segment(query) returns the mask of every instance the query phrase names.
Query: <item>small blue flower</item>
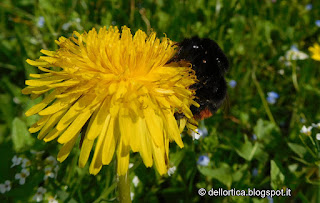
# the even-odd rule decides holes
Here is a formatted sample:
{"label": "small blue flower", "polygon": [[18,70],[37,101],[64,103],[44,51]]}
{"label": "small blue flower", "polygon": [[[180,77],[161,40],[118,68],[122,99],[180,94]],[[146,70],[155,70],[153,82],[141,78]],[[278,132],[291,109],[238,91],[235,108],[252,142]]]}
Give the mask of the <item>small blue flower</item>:
{"label": "small blue flower", "polygon": [[268,103],[273,104],[275,104],[277,100],[279,97],[278,93],[271,91],[272,92],[268,92],[267,95],[268,95],[267,99]]}
{"label": "small blue flower", "polygon": [[206,127],[204,126],[198,129],[198,133],[199,133],[201,137],[204,137],[208,135],[208,131]]}
{"label": "small blue flower", "polygon": [[201,166],[208,166],[208,165],[210,161],[209,157],[205,155],[201,155],[198,159],[197,164]]}
{"label": "small blue flower", "polygon": [[232,81],[229,81],[229,85],[232,89],[233,88],[237,85],[237,82],[234,80],[230,80]]}
{"label": "small blue flower", "polygon": [[293,45],[289,48],[293,51],[299,51],[299,50],[296,45]]}
{"label": "small blue flower", "polygon": [[71,24],[69,21],[68,23],[65,23],[62,25],[62,29],[66,31],[67,30],[68,30],[71,25]]}
{"label": "small blue flower", "polygon": [[271,91],[272,92],[268,92],[268,97],[271,97],[277,99],[279,98],[279,94],[275,92]]}
{"label": "small blue flower", "polygon": [[255,167],[252,171],[252,176],[255,177],[258,175],[258,169],[256,168]]}
{"label": "small blue flower", "polygon": [[267,102],[271,104],[275,104],[276,103],[276,99],[269,97],[267,97]]}
{"label": "small blue flower", "polygon": [[267,196],[268,201],[269,203],[273,203],[273,198],[269,196]]}
{"label": "small blue flower", "polygon": [[313,6],[311,5],[313,4],[307,4],[305,7],[305,9],[309,11],[310,10],[311,10]]}
{"label": "small blue flower", "polygon": [[253,134],[252,136],[252,140],[255,141],[257,140],[257,138],[256,134]]}
{"label": "small blue flower", "polygon": [[37,25],[40,29],[41,28],[44,26],[45,20],[43,16],[41,16],[38,18]]}
{"label": "small blue flower", "polygon": [[316,20],[315,23],[317,27],[320,27],[320,20]]}

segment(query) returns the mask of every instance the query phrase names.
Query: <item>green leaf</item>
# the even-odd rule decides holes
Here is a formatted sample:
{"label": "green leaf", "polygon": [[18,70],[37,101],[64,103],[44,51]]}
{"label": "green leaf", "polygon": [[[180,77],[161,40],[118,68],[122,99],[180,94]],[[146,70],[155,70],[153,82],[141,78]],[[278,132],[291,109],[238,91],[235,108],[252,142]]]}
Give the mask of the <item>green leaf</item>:
{"label": "green leaf", "polygon": [[13,119],[12,126],[12,139],[14,148],[16,152],[20,152],[27,149],[28,147],[32,146],[34,142],[34,138],[32,138],[28,130],[26,125],[22,120],[17,117]]}
{"label": "green leaf", "polygon": [[239,169],[235,170],[236,171],[232,174],[232,178],[234,182],[236,182],[240,181],[243,176],[244,172],[248,169],[248,165],[246,164],[242,165]]}
{"label": "green leaf", "polygon": [[173,164],[174,166],[178,167],[181,162],[184,159],[185,155],[185,151],[183,150],[181,150],[174,153],[171,153],[170,156],[170,160]]}
{"label": "green leaf", "polygon": [[274,138],[275,139],[276,134],[277,135],[279,135],[279,130],[276,125],[275,126],[272,122],[259,119],[257,122],[256,126],[254,128],[254,132],[259,140],[260,140],[267,144],[271,142]]}
{"label": "green leaf", "polygon": [[231,187],[232,181],[232,173],[231,169],[229,165],[223,162],[219,168],[212,169],[212,168],[198,166],[198,170],[204,175],[216,179],[220,182],[227,186],[229,188]]}
{"label": "green leaf", "polygon": [[307,151],[308,150],[304,147],[298,144],[292,143],[288,143],[288,145],[292,150],[294,152],[301,158],[303,158]]}
{"label": "green leaf", "polygon": [[239,147],[235,149],[238,155],[249,161],[251,161],[253,157],[257,151],[259,143],[255,143],[253,146],[252,143],[248,140],[247,136],[244,137],[245,141],[245,142],[239,146]]}
{"label": "green leaf", "polygon": [[271,160],[271,187],[276,190],[282,188],[283,184],[284,186],[284,181],[285,177],[274,160]]}

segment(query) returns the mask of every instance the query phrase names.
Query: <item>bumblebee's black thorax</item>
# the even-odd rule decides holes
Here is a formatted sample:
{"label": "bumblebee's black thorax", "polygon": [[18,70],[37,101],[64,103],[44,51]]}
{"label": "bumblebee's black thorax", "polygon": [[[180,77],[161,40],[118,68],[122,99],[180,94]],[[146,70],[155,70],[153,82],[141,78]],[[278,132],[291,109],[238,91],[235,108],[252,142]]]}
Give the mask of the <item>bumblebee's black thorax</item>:
{"label": "bumblebee's black thorax", "polygon": [[227,90],[226,82],[224,76],[229,67],[228,59],[227,58],[217,43],[210,39],[206,38],[192,37],[193,38],[185,39],[179,43],[179,49],[177,53],[170,61],[181,61],[181,60],[190,62],[192,64],[192,68],[196,73],[197,79],[200,81],[190,87],[191,88],[196,90],[196,97],[198,97],[194,100],[200,104],[199,108],[192,106],[191,109],[195,116],[200,115],[200,112],[206,109],[211,111],[213,114],[220,107],[224,100],[226,96],[226,88]]}

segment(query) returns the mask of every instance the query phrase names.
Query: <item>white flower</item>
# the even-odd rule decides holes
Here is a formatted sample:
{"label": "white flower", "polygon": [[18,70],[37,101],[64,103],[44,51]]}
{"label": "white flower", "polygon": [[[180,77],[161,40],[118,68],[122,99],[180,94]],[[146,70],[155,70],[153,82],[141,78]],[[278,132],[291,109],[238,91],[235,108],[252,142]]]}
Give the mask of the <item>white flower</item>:
{"label": "white flower", "polygon": [[292,46],[291,49],[286,52],[285,56],[286,60],[290,61],[291,60],[304,60],[308,58],[309,56],[303,52],[299,51],[297,47],[296,46]]}
{"label": "white flower", "polygon": [[57,201],[56,196],[55,197],[51,196],[49,197],[48,198],[48,203],[58,203],[58,199]]}
{"label": "white flower", "polygon": [[21,173],[19,173],[15,175],[15,179],[19,180],[19,184],[21,185],[25,184],[25,180],[27,176],[28,177],[30,174],[29,170],[28,170],[24,168],[25,169],[22,169]]}
{"label": "white flower", "polygon": [[176,169],[176,166],[172,166],[174,167],[169,168],[167,173],[168,175],[169,176],[170,176],[175,173]]}
{"label": "white flower", "polygon": [[195,130],[195,132],[193,131],[191,131],[191,136],[192,136],[194,140],[198,140],[202,137],[204,137],[208,135],[208,131],[206,127],[202,127]]}
{"label": "white flower", "polygon": [[11,169],[13,167],[21,164],[22,158],[21,157],[17,157],[16,155],[12,158],[12,162],[13,164],[11,165]]}
{"label": "white flower", "polygon": [[20,98],[15,97],[14,96],[13,101],[15,104],[20,104],[22,102],[18,99]]}
{"label": "white flower", "polygon": [[136,176],[135,175],[132,181],[132,183],[133,183],[136,188],[137,186],[138,185],[140,181],[138,177]]}
{"label": "white flower", "polygon": [[284,73],[284,69],[281,69],[277,72],[281,75],[284,75],[285,71]]}
{"label": "white flower", "polygon": [[320,133],[317,133],[316,135],[316,139],[320,141]]}
{"label": "white flower", "polygon": [[54,169],[55,175],[55,179],[57,177],[59,169],[59,168],[58,164],[57,167],[56,165]]}
{"label": "white flower", "polygon": [[313,127],[311,126],[307,127],[304,125],[301,130],[300,132],[306,135],[310,136],[311,135],[311,131]]}
{"label": "white flower", "polygon": [[316,123],[318,124],[312,123],[312,127],[319,128],[320,130],[320,122]]}
{"label": "white flower", "polygon": [[135,199],[134,198],[134,194],[135,193],[131,192],[130,193],[131,200]]}
{"label": "white flower", "polygon": [[39,187],[37,190],[36,194],[34,195],[32,199],[36,201],[37,202],[41,202],[43,199],[43,194],[47,193],[46,192],[46,189],[42,187]]}
{"label": "white flower", "polygon": [[6,180],[4,184],[0,184],[0,191],[2,194],[11,190],[11,182],[8,180]]}
{"label": "white flower", "polygon": [[194,141],[195,140],[199,140],[201,136],[199,132],[198,133],[198,129],[194,130],[196,131],[191,131],[191,135]]}
{"label": "white flower", "polygon": [[46,167],[45,167],[44,171],[45,173],[44,180],[47,180],[49,178],[54,178],[55,176],[55,175],[52,171],[52,167],[48,166]]}
{"label": "white flower", "polygon": [[53,156],[50,156],[45,159],[48,164],[51,165],[56,165],[57,163],[56,157],[55,159]]}
{"label": "white flower", "polygon": [[23,158],[22,161],[22,168],[25,168],[31,165],[31,161],[29,159],[25,158]]}
{"label": "white flower", "polygon": [[130,169],[135,165],[133,163],[129,163],[129,169]]}

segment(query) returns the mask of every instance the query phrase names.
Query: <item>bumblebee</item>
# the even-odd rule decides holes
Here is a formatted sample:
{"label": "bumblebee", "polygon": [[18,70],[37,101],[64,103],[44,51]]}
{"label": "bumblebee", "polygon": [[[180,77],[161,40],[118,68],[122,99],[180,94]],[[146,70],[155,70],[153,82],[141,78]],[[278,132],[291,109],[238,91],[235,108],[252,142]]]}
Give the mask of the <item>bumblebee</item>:
{"label": "bumblebee", "polygon": [[[199,81],[189,88],[196,90],[196,97],[195,101],[201,106],[199,108],[192,106],[190,107],[193,114],[195,118],[201,120],[209,117],[219,109],[223,103],[226,97],[227,93],[227,86],[226,81],[224,77],[229,68],[229,63],[227,58],[219,46],[216,42],[210,39],[206,38],[200,38],[195,36],[191,38],[187,38],[183,40],[177,44],[179,48],[176,54],[167,63],[175,62],[186,61],[192,64],[192,68],[195,72],[198,80]],[[180,115],[175,115],[178,120]]]}

